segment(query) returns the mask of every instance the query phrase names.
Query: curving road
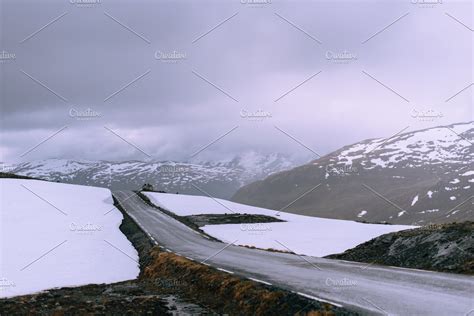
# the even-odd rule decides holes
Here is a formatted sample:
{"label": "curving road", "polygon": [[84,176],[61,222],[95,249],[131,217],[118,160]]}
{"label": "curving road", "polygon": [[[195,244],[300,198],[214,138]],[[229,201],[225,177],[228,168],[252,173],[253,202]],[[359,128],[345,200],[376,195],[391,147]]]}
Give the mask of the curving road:
{"label": "curving road", "polygon": [[474,316],[474,277],[453,274],[389,267],[312,257],[250,249],[210,240],[175,219],[148,205],[139,197],[128,191],[118,191],[113,194],[125,209],[151,237],[167,250],[210,265],[228,272],[251,278],[264,283],[269,283],[321,301],[325,301],[366,314],[393,315],[465,315]]}

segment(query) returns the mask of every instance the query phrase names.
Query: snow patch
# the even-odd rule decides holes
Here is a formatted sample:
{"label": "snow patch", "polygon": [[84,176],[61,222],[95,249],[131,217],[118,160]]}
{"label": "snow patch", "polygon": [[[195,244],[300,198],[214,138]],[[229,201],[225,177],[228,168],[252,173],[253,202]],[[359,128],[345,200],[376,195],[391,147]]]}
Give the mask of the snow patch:
{"label": "snow patch", "polygon": [[445,164],[451,162],[456,163],[463,162],[465,158],[462,153],[472,144],[464,140],[460,141],[456,133],[461,134],[473,129],[474,122],[454,124],[444,127],[436,127],[418,131],[404,133],[387,139],[375,139],[362,142],[355,144],[340,152],[339,156],[335,157],[337,159],[336,163],[344,163],[348,165],[353,164],[355,160],[367,159],[371,162],[371,166],[365,168],[370,169],[377,167],[388,168],[393,168],[399,165],[413,167],[420,167],[424,165],[428,162],[432,164]]}
{"label": "snow patch", "polygon": [[136,278],[139,272],[137,251],[119,229],[123,216],[113,205],[111,193],[108,189],[33,180],[1,179],[0,184],[1,205],[0,210],[0,233],[1,273],[0,277],[11,281],[15,286],[1,287],[0,297],[8,297],[32,293],[56,287],[75,286],[90,284],[112,283]]}
{"label": "snow patch", "polygon": [[445,187],[446,192],[447,191],[451,191],[456,190],[459,188],[457,187]]}
{"label": "snow patch", "polygon": [[429,210],[418,212],[422,214],[429,213],[437,212],[440,210],[438,209],[431,209],[433,210]]}

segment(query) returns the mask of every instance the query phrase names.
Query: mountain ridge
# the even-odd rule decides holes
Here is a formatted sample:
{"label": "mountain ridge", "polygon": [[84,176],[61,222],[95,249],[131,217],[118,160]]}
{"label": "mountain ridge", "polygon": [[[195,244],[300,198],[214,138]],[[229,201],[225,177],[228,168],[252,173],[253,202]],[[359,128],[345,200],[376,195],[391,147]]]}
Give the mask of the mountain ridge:
{"label": "mountain ridge", "polygon": [[[182,162],[167,160],[161,161],[157,160],[147,161],[132,160],[126,161],[108,161],[78,160],[54,158],[3,166],[10,172],[20,175],[67,183],[107,187],[113,190],[139,190],[144,183],[151,183],[156,190],[162,190],[173,193],[177,192],[188,194],[202,194],[206,192],[220,198],[228,198],[243,185],[276,172],[295,166],[290,158],[281,154],[270,154],[266,155],[253,152],[240,154],[227,160],[199,162]],[[246,167],[252,159],[255,167],[250,169]]]}
{"label": "mountain ridge", "polygon": [[231,199],[236,202],[274,209],[286,208],[284,210],[300,214],[332,218],[408,224],[421,224],[431,222],[443,222],[457,220],[472,219],[472,182],[474,154],[471,141],[474,137],[474,122],[470,121],[406,132],[387,138],[373,138],[345,146],[306,164],[273,175],[242,187]]}

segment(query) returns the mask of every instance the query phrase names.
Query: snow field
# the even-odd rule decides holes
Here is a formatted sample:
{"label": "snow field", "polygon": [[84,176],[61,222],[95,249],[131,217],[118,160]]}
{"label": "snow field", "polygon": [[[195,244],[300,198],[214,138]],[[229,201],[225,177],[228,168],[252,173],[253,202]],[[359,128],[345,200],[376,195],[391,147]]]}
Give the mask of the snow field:
{"label": "snow field", "polygon": [[271,248],[284,251],[288,251],[306,255],[319,257],[342,252],[383,234],[406,229],[415,228],[414,226],[398,225],[365,224],[352,221],[320,218],[293,214],[240,204],[221,199],[214,199],[209,197],[147,192],[143,193],[155,204],[180,216],[203,214],[245,213],[250,214],[258,214],[276,217],[287,222],[240,224],[207,225],[202,228],[205,232],[225,242],[230,243],[236,241],[235,245],[250,246],[265,249]]}
{"label": "snow field", "polygon": [[136,278],[139,272],[137,251],[119,229],[123,216],[113,205],[111,193],[108,189],[33,180],[0,179],[0,218],[1,222],[0,239],[0,298],[32,293],[56,287],[75,286],[89,284],[112,283]]}

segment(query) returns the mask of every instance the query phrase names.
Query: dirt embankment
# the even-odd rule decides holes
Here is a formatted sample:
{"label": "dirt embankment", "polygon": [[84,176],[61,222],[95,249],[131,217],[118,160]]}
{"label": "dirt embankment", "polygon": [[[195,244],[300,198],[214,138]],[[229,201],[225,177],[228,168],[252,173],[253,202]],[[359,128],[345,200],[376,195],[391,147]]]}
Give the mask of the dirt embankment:
{"label": "dirt embankment", "polygon": [[151,241],[146,234],[125,211],[121,205],[120,205],[115,197],[113,197],[114,204],[121,212],[124,218],[119,228],[122,232],[132,244],[139,254],[140,276],[143,274],[144,269],[150,262],[150,253],[153,246]]}
{"label": "dirt embankment", "polygon": [[468,220],[467,222],[446,224],[433,224],[414,229],[391,233],[380,236],[360,245],[341,254],[331,255],[327,257],[329,258],[371,263],[444,272],[449,272],[467,274],[474,274],[474,222]]}
{"label": "dirt embankment", "polygon": [[219,314],[240,315],[357,315],[326,303],[309,300],[291,292],[268,286],[219,271],[213,268],[167,252],[162,252],[155,247],[151,253],[152,260],[150,265],[146,267],[143,276],[149,281],[158,280],[165,278],[182,288],[189,295],[195,298]]}

